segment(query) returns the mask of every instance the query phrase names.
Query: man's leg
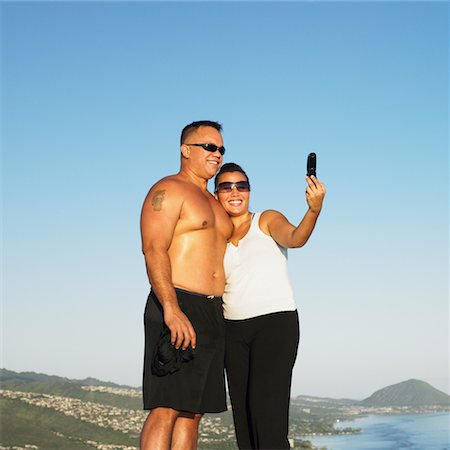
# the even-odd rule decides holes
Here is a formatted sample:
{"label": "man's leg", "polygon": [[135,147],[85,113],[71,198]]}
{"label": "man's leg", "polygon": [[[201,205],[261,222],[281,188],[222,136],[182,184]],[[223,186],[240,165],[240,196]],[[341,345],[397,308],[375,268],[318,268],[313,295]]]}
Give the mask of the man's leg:
{"label": "man's leg", "polygon": [[159,407],[151,410],[145,422],[141,433],[140,448],[142,450],[169,450],[170,448],[175,423],[180,412],[170,408]]}
{"label": "man's leg", "polygon": [[172,445],[171,450],[196,450],[198,442],[198,429],[202,414],[198,414],[183,412],[181,412],[176,420],[173,432]]}

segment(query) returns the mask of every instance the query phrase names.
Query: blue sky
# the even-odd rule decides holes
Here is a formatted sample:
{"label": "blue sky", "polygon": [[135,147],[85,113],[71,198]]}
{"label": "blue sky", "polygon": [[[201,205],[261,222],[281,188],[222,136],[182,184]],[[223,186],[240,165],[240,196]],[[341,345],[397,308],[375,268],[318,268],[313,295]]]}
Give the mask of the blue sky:
{"label": "blue sky", "polygon": [[141,382],[143,351],[143,311],[149,287],[140,250],[139,213],[146,192],[156,180],[179,169],[179,133],[185,124],[198,119],[218,120],[224,125],[225,161],[239,162],[252,180],[251,208],[256,211],[272,208],[281,211],[296,223],[305,213],[304,180],[306,157],[311,150],[318,154],[318,174],[329,190],[314,236],[305,248],[290,252],[290,270],[301,318],[301,344],[294,374],[292,393],[363,399],[378,388],[411,378],[420,378],[448,392],[449,342],[448,264],[449,14],[446,2],[285,2],[179,2],[2,3],[3,262],[3,339],[2,366],[17,371],[31,370],[75,378],[93,377],[138,386]]}

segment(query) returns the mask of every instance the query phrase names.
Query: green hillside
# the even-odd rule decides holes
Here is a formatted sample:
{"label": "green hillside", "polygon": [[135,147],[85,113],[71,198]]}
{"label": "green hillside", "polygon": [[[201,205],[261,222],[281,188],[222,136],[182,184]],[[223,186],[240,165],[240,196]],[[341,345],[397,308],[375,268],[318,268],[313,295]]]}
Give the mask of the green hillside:
{"label": "green hillside", "polygon": [[118,431],[99,427],[94,424],[86,423],[51,409],[26,404],[19,400],[1,399],[2,414],[1,419],[1,446],[12,446],[37,445],[41,450],[46,449],[82,450],[87,449],[92,450],[93,446],[86,444],[86,441],[94,441],[106,444],[124,445],[138,447],[138,435],[131,436]]}
{"label": "green hillside", "polygon": [[[141,390],[111,383],[106,383],[90,378],[83,380],[72,380],[65,378],[33,373],[18,373],[0,369],[0,406],[2,413],[0,419],[0,447],[10,450],[17,447],[36,446],[41,450],[99,449],[106,450],[137,450],[139,446],[139,437],[146,415],[142,408]],[[215,450],[236,449],[233,430],[231,412],[227,411],[219,417],[215,415],[206,415],[199,428],[202,434],[199,450]]]}
{"label": "green hillside", "polygon": [[417,407],[433,405],[446,406],[450,406],[450,396],[443,392],[436,389],[429,384],[423,381],[411,379],[397,384],[386,387],[377,391],[369,397],[361,402],[362,405],[367,406],[379,407],[388,406],[402,406]]}
{"label": "green hillside", "polygon": [[75,398],[86,401],[129,409],[142,409],[142,402],[140,390],[136,389],[137,397],[120,396],[104,392],[96,392],[83,390],[81,386],[102,386],[119,388],[134,389],[128,387],[106,382],[102,384],[99,380],[88,378],[84,380],[71,380],[67,378],[39,374],[32,372],[18,373],[10,371],[4,369],[0,369],[0,379],[1,389],[37,393]]}

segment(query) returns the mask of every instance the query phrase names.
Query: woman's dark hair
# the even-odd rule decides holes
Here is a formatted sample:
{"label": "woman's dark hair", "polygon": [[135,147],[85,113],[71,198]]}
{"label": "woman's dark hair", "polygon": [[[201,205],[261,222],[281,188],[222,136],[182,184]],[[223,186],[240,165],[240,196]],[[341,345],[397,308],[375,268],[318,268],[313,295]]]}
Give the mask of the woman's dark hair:
{"label": "woman's dark hair", "polygon": [[249,184],[249,179],[246,173],[242,168],[240,165],[230,162],[232,163],[227,163],[223,165],[222,166],[216,176],[214,180],[214,188],[215,192],[217,190],[218,182],[219,177],[224,173],[233,172],[239,172],[243,174],[246,178],[246,179]]}

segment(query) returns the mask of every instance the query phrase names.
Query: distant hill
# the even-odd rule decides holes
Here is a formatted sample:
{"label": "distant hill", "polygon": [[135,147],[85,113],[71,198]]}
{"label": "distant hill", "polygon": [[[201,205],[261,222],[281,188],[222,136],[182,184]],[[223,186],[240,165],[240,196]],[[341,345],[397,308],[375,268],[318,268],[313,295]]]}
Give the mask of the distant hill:
{"label": "distant hill", "polygon": [[386,387],[377,391],[369,397],[359,403],[365,406],[381,407],[386,406],[403,406],[416,407],[433,405],[446,406],[450,406],[450,396],[443,392],[436,389],[426,382],[413,379]]}
{"label": "distant hill", "polygon": [[[416,407],[433,405],[450,406],[450,396],[423,381],[412,379],[380,389],[364,400],[360,401],[348,399],[336,399],[301,395],[292,399],[293,403],[301,404],[303,406],[316,406],[328,408],[339,407],[347,405],[358,405],[378,407],[389,406],[405,406]],[[91,401],[95,401],[92,393],[88,394],[81,390],[81,386],[104,386],[116,388],[126,388],[140,391],[140,388],[103,381],[90,377],[83,380],[79,380],[33,372],[16,372],[0,368],[0,388],[26,391],[47,393],[57,395],[66,395]],[[103,403],[107,395],[101,394]]]}
{"label": "distant hill", "polygon": [[98,380],[90,377],[83,380],[79,380],[56,376],[33,372],[21,372],[19,373],[2,368],[0,368],[0,383],[3,385],[7,385],[12,383],[19,384],[34,382],[40,382],[49,384],[72,383],[76,383],[82,385],[99,386],[118,387],[129,388],[129,386],[115,384],[115,383]]}

